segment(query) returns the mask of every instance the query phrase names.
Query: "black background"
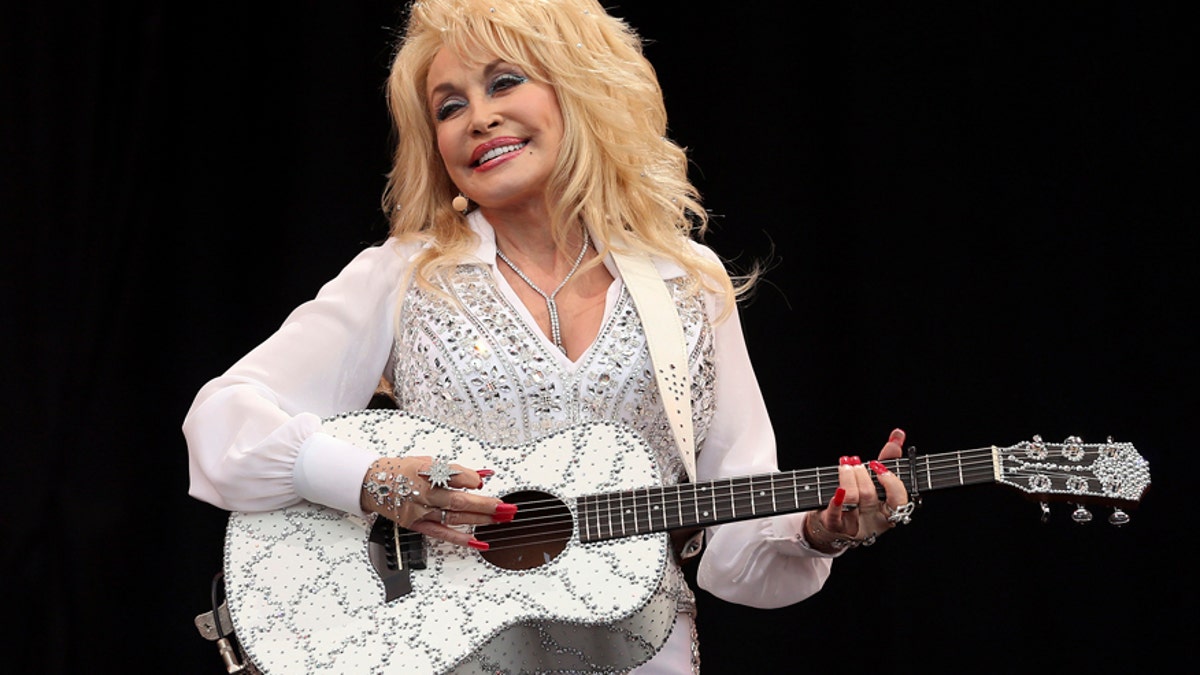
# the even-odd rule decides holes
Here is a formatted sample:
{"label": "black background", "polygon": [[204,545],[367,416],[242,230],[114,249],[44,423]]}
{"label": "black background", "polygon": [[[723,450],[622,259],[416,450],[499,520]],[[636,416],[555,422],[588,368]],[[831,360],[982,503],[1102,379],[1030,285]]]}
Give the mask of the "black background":
{"label": "black background", "polygon": [[[839,560],[825,589],[804,603],[774,612],[731,606],[701,594],[702,655],[708,673],[891,667],[894,671],[1131,671],[1189,643],[1196,499],[1185,497],[1196,369],[1192,267],[1197,256],[1190,139],[1193,49],[1182,13],[1160,3],[702,3],[655,0],[613,7],[642,31],[666,92],[672,137],[690,149],[696,181],[716,217],[708,243],[740,263],[770,256],[775,265],[741,317],[773,419],[784,469],[832,463],[842,454],[872,455],[896,425],[921,452],[937,452],[1071,435],[1133,442],[1150,462],[1154,484],[1126,528],[1073,524],[1064,504],[1041,524],[1038,505],[998,485],[929,493],[913,524]],[[186,2],[7,3],[0,21],[0,215],[5,229],[3,506],[5,662],[25,672],[221,672],[216,652],[192,627],[220,565],[225,513],[187,497],[186,452],[179,426],[196,390],[262,339],[363,247],[386,235],[379,204],[390,137],[381,91],[399,17],[395,2],[191,4]]]}

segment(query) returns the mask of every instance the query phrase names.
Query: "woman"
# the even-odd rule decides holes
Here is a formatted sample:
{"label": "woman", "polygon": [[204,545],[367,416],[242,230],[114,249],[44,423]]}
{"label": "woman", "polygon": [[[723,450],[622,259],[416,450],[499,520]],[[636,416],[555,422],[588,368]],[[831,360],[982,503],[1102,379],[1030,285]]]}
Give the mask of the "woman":
{"label": "woman", "polygon": [[[428,537],[484,552],[490,547],[470,527],[512,521],[519,507],[480,491],[494,468],[461,464],[434,449],[390,458],[324,431],[323,419],[367,406],[382,376],[399,408],[500,444],[527,443],[581,422],[616,420],[646,440],[663,485],[687,481],[690,468],[673,435],[649,358],[645,331],[613,254],[650,255],[677,308],[686,341],[697,480],[777,472],[773,433],[740,330],[735,301],[752,279],[735,284],[715,254],[695,240],[707,224],[681,148],[666,138],[666,116],[661,91],[635,32],[592,0],[427,0],[413,4],[388,83],[388,101],[398,139],[384,202],[392,224],[389,241],[362,252],[311,301],[297,308],[276,333],[199,392],[184,424],[191,461],[191,495],[229,510],[276,510],[305,500],[360,516],[386,518]],[[906,515],[907,495],[902,482],[879,462],[868,463],[887,493],[881,502],[866,466],[854,457],[843,457],[829,508],[711,526],[697,569],[698,585],[724,600],[760,608],[796,603],[820,589],[830,571],[831,558],[886,531]],[[673,556],[662,577],[661,594],[673,607],[668,636],[632,664],[640,674],[699,672],[693,597]],[[619,671],[621,646],[605,642],[578,649],[571,670]],[[471,658],[492,668],[518,668],[491,642]],[[895,430],[879,458],[899,457],[904,434]],[[546,648],[543,660],[519,669],[564,668]]]}

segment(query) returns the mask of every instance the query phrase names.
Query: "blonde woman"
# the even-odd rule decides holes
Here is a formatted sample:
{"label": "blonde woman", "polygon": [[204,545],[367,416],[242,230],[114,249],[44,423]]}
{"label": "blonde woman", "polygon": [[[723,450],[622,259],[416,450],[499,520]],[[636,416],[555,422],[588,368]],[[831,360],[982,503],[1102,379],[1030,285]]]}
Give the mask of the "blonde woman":
{"label": "blonde woman", "polygon": [[[395,457],[327,431],[330,417],[366,407],[382,380],[397,408],[501,447],[519,447],[588,422],[616,423],[646,443],[660,487],[777,472],[773,432],[741,332],[735,302],[754,277],[731,278],[717,255],[700,243],[707,215],[687,175],[686,153],[666,136],[667,118],[657,78],[634,29],[592,0],[425,0],[412,4],[387,84],[387,101],[397,133],[394,160],[383,202],[391,221],[391,238],[358,256],[313,299],[297,308],[276,333],[200,390],[183,425],[191,460],[191,495],[227,510],[259,513],[310,502],[363,519],[386,519],[437,542],[461,546],[465,557],[486,555],[493,544],[476,534],[486,527],[499,534],[537,507],[484,488],[505,478],[505,466],[476,466],[438,446]],[[835,556],[890,529],[909,502],[902,482],[881,464],[844,456],[822,509],[737,520],[707,527],[707,540],[692,539],[684,555],[699,553],[697,580],[704,589],[729,602],[776,608],[801,601],[822,588]],[[509,672],[698,673],[694,594],[684,580],[679,555],[667,555],[646,603],[660,610],[606,617],[604,592],[584,587],[548,554],[544,566],[521,569],[531,588],[550,575],[566,575],[542,590],[596,605],[599,631],[550,610],[492,622],[467,655],[446,657],[454,668]],[[646,256],[673,303],[685,339],[694,463],[680,450],[651,358],[644,325],[616,256]],[[542,462],[559,473],[627,470],[619,448],[597,449],[577,444]],[[512,610],[512,592],[480,584],[464,617]],[[440,658],[435,615],[409,611],[424,651]],[[904,433],[896,430],[879,457],[898,457]],[[416,654],[399,650],[386,658],[397,673]],[[554,607],[556,601],[531,593],[525,604]],[[878,497],[868,464],[887,493]],[[306,653],[306,667],[327,662]]]}

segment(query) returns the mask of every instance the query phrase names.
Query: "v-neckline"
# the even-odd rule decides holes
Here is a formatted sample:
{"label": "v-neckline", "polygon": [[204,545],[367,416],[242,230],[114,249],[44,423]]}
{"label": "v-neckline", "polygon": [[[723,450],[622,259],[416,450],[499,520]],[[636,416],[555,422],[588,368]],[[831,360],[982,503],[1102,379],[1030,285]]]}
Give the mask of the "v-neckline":
{"label": "v-neckline", "polygon": [[584,363],[606,331],[612,318],[619,294],[623,287],[623,283],[619,276],[614,275],[605,293],[605,305],[599,328],[586,347],[576,359],[572,359],[553,342],[552,338],[543,331],[529,308],[521,299],[505,275],[501,272],[496,264],[491,264],[489,268],[496,288],[517,315],[526,331],[535,336],[544,352],[551,354],[567,371],[575,371]]}

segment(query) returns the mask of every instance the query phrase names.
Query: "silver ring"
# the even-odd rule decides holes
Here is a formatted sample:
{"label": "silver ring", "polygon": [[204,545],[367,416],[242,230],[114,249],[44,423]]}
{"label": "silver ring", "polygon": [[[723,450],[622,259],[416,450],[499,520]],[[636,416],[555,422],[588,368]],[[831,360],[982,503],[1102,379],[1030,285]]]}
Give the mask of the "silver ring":
{"label": "silver ring", "polygon": [[843,512],[847,512],[856,510],[860,506],[856,503],[846,503],[842,505],[841,509]]}
{"label": "silver ring", "polygon": [[908,524],[911,522],[911,515],[915,510],[916,504],[910,501],[905,504],[899,506],[893,509],[884,501],[883,508],[889,522],[893,524],[899,523]]}
{"label": "silver ring", "polygon": [[428,468],[422,471],[418,471],[418,475],[425,477],[433,487],[438,487],[445,488],[449,486],[450,481],[453,476],[461,473],[461,471],[452,469],[448,461],[440,457],[436,457]]}

